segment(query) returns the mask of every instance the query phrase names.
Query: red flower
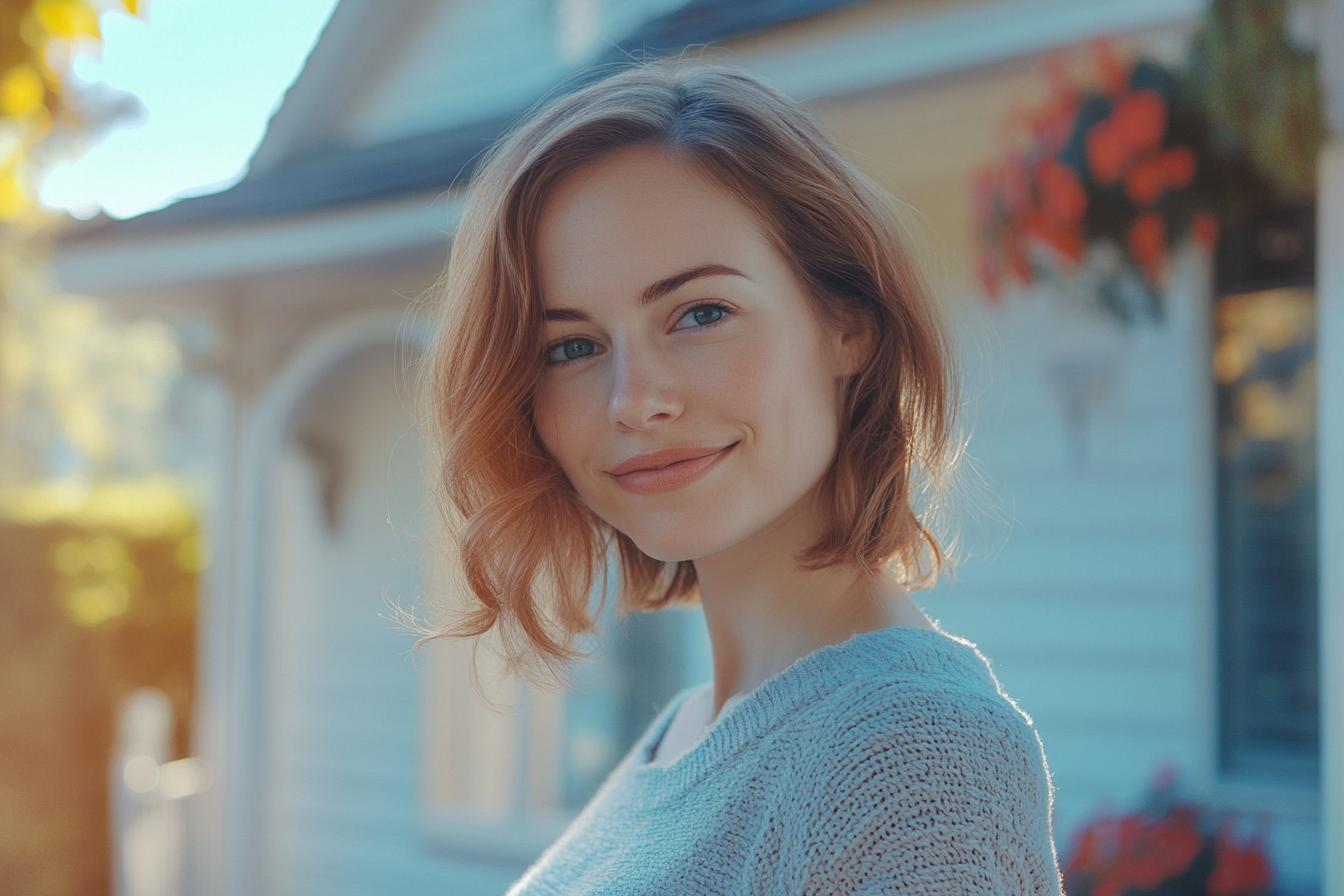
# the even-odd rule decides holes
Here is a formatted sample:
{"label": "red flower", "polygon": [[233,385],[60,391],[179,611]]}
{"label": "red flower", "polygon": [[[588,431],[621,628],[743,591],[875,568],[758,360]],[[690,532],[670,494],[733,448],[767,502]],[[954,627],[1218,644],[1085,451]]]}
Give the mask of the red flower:
{"label": "red flower", "polygon": [[1103,186],[1111,184],[1121,176],[1128,161],[1128,149],[1108,118],[1097,124],[1088,132],[1085,143],[1085,150],[1088,166],[1094,180]]}
{"label": "red flower", "polygon": [[1107,185],[1118,179],[1136,156],[1150,152],[1159,146],[1166,132],[1167,118],[1166,103],[1158,92],[1147,88],[1129,92],[1118,98],[1109,116],[1094,126],[1087,135],[1085,149],[1089,167],[1098,184]]}
{"label": "red flower", "polygon": [[1193,179],[1196,171],[1196,160],[1193,152],[1189,147],[1183,146],[1170,148],[1164,153],[1168,187],[1183,188],[1189,186]]}
{"label": "red flower", "polygon": [[1214,215],[1208,212],[1200,212],[1194,218],[1191,224],[1191,232],[1194,239],[1205,251],[1211,250],[1217,241],[1219,230],[1218,220]]}
{"label": "red flower", "polygon": [[1166,189],[1187,186],[1193,178],[1196,160],[1190,149],[1183,146],[1151,154],[1141,159],[1131,167],[1125,177],[1125,186],[1128,197],[1137,205],[1144,206],[1154,203]]}
{"label": "red flower", "polygon": [[1165,880],[1185,872],[1199,852],[1203,839],[1197,827],[1197,819],[1195,813],[1187,807],[1173,807],[1165,818],[1150,827],[1147,832],[1147,847],[1144,851],[1146,859],[1142,865],[1136,865],[1133,880],[1143,889],[1152,889]]}
{"label": "red flower", "polygon": [[1037,161],[1034,173],[1044,214],[1057,224],[1072,225],[1081,220],[1087,208],[1088,198],[1077,176],[1071,167],[1047,156]]}
{"label": "red flower", "polygon": [[1096,872],[1110,855],[1103,849],[1102,830],[1109,819],[1103,818],[1096,823],[1085,828],[1075,841],[1071,858],[1064,870],[1065,876],[1072,876],[1075,872],[1086,871]]}
{"label": "red flower", "polygon": [[1064,148],[1072,135],[1080,102],[1079,94],[1072,92],[1061,92],[1052,98],[1050,102],[1032,122],[1032,130],[1037,139],[1049,152],[1056,153]]}
{"label": "red flower", "polygon": [[1109,118],[1120,137],[1133,154],[1149,152],[1159,146],[1166,132],[1167,120],[1166,103],[1159,92],[1149,89],[1130,91],[1118,100]]}
{"label": "red flower", "polygon": [[1085,250],[1085,243],[1081,231],[1075,226],[1054,221],[1042,211],[1037,210],[1030,213],[1024,223],[1024,234],[1029,238],[1049,247],[1069,261],[1076,263],[1082,260]]}
{"label": "red flower", "polygon": [[1129,233],[1129,247],[1131,253],[1149,281],[1155,285],[1161,278],[1164,260],[1165,226],[1163,219],[1158,213],[1150,211],[1139,216],[1131,227]]}
{"label": "red flower", "polygon": [[1235,844],[1226,830],[1220,830],[1217,835],[1215,853],[1216,867],[1207,880],[1206,887],[1210,896],[1262,896],[1268,889],[1272,879],[1272,870],[1260,844],[1256,843],[1245,845]]}

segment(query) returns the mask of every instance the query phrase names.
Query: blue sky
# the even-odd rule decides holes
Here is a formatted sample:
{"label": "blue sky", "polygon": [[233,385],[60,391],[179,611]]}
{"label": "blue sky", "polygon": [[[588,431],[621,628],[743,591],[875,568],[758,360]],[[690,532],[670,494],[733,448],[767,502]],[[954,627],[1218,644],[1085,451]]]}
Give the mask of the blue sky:
{"label": "blue sky", "polygon": [[149,0],[141,19],[110,11],[102,16],[103,46],[100,54],[85,53],[76,58],[73,74],[83,82],[100,83],[137,96],[146,114],[111,131],[104,140],[78,159],[54,165],[41,187],[42,204],[87,218],[102,210],[115,217],[128,217],[164,206],[177,197],[212,192],[237,182],[264,132],[266,123],[301,68],[337,0]]}

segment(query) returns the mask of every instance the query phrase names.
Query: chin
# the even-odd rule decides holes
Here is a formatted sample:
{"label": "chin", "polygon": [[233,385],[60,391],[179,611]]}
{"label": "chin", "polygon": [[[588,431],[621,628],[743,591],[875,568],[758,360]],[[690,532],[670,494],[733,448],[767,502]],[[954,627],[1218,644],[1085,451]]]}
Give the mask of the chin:
{"label": "chin", "polygon": [[744,527],[727,525],[728,521],[719,516],[713,519],[692,519],[662,520],[651,526],[646,519],[643,525],[621,530],[632,540],[641,551],[657,561],[670,563],[704,558],[731,547],[748,537],[749,532],[738,530]]}

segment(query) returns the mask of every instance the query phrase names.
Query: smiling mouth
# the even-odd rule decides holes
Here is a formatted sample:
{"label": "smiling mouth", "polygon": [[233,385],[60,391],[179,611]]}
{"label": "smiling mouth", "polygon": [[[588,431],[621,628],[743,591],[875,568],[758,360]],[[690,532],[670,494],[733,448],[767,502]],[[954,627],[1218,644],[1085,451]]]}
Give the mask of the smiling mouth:
{"label": "smiling mouth", "polygon": [[676,490],[691,484],[705,475],[733,450],[739,443],[735,442],[723,448],[707,450],[704,454],[660,462],[659,453],[652,455],[642,463],[649,464],[641,469],[628,469],[631,463],[641,463],[633,458],[610,471],[619,486],[627,492],[638,495],[658,494]]}

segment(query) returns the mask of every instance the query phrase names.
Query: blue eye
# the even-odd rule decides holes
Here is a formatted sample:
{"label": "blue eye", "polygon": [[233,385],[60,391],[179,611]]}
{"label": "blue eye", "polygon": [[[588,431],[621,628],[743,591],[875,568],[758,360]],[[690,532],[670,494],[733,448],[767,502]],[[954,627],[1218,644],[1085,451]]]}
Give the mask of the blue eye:
{"label": "blue eye", "polygon": [[728,314],[728,310],[725,306],[718,304],[702,304],[691,309],[679,319],[678,324],[689,321],[688,327],[678,327],[675,329],[690,328],[704,328],[719,322]]}
{"label": "blue eye", "polygon": [[598,349],[592,340],[580,338],[571,338],[551,347],[547,350],[546,361],[553,363],[560,363],[577,360],[596,354]]}

